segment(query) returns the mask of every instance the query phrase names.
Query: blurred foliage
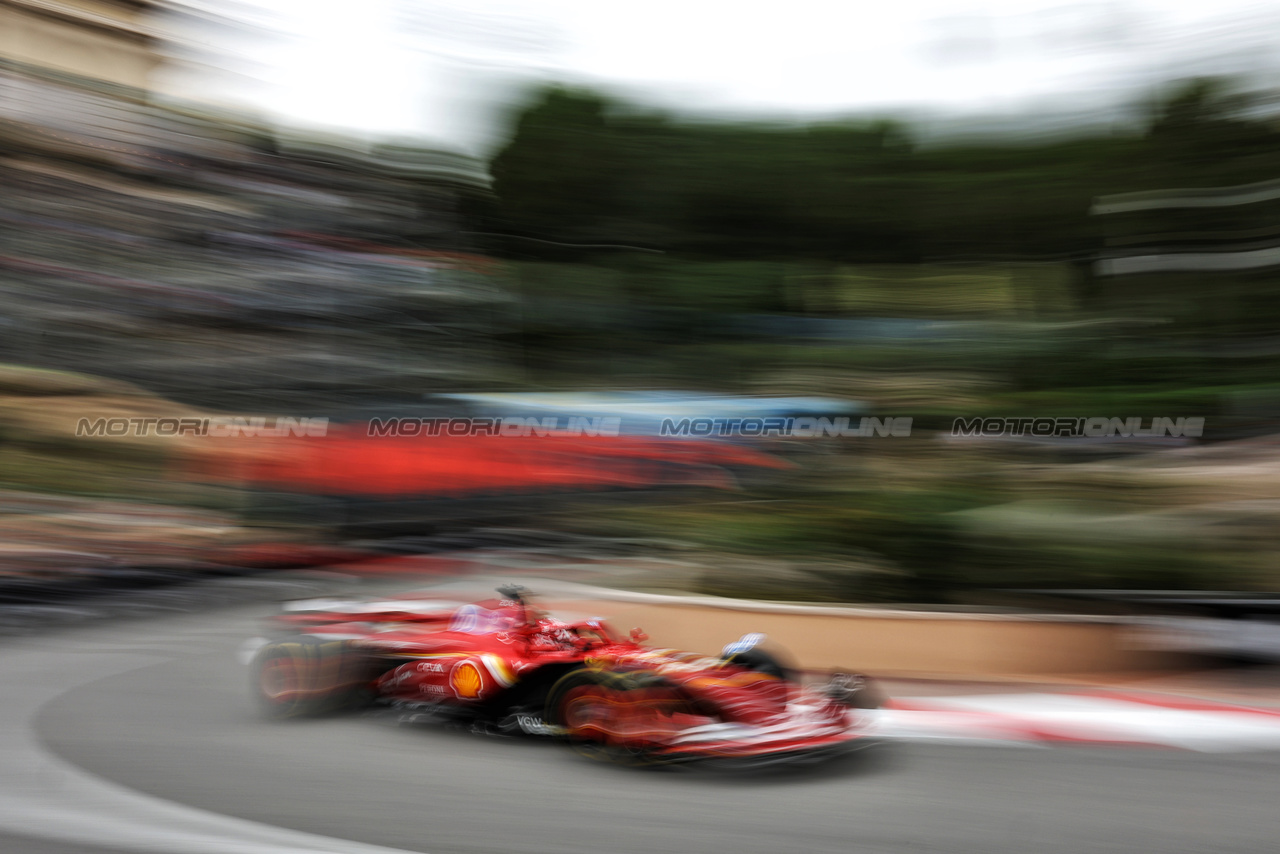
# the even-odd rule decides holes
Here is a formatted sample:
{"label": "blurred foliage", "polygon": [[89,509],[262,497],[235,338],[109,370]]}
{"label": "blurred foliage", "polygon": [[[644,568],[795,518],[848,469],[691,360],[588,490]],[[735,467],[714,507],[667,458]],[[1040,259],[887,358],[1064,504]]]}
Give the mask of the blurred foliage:
{"label": "blurred foliage", "polygon": [[1197,79],[1175,86],[1147,110],[1144,130],[1015,142],[999,141],[921,145],[907,125],[888,120],[795,124],[693,123],[639,108],[600,93],[556,87],[540,93],[515,119],[512,140],[491,162],[502,231],[519,239],[501,245],[510,255],[581,261],[593,244],[636,247],[702,257],[911,263],[974,258],[1087,258],[1097,249],[1099,234],[1087,213],[1096,195],[1182,186],[1217,186],[1269,179],[1280,173],[1280,135],[1269,115],[1252,111],[1253,102],[1220,79]]}
{"label": "blurred foliage", "polygon": [[[513,116],[513,136],[491,163],[497,202],[485,215],[523,309],[510,337],[531,385],[622,384],[836,395],[864,401],[878,413],[912,414],[918,431],[948,430],[953,416],[1203,415],[1217,439],[1254,435],[1280,414],[1280,275],[1273,269],[1102,276],[1093,263],[1110,252],[1213,251],[1280,236],[1280,202],[1095,214],[1094,201],[1105,195],[1176,188],[1225,187],[1280,178],[1280,126],[1264,103],[1229,80],[1195,79],[1170,85],[1123,127],[1044,137],[927,140],[902,121],[862,120],[792,124],[693,121],[655,112],[598,92],[555,87],[542,91]],[[1250,587],[1277,583],[1269,558],[1280,546],[1252,527],[1247,546],[1189,523],[1168,506],[1196,493],[1196,475],[1170,490],[1157,453],[1118,478],[1119,493],[1090,483],[1087,460],[985,448],[963,477],[918,445],[876,476],[838,472],[877,454],[864,444],[821,459],[791,487],[752,488],[743,503],[625,511],[600,521],[628,533],[681,537],[723,555],[788,562],[794,571],[770,581],[757,572],[708,576],[702,588],[721,594],[865,601],[978,601],[991,589],[1019,587]],[[1092,499],[1097,516],[1023,511],[1031,481],[1035,498]],[[1145,519],[1126,498],[1176,513],[1172,529]],[[1107,535],[1107,513],[1125,520],[1133,536]],[[1206,502],[1203,512],[1232,522],[1232,512]]]}
{"label": "blurred foliage", "polygon": [[[614,534],[672,537],[695,544],[728,570],[704,574],[700,588],[709,594],[799,600],[953,604],[998,601],[1002,591],[1022,588],[1241,589],[1275,584],[1276,574],[1248,557],[1258,543],[1246,547],[1187,528],[1179,534],[1147,523],[1117,492],[1093,501],[1089,512],[1067,520],[1050,511],[1027,526],[1015,467],[1003,476],[962,479],[935,471],[910,488],[883,478],[840,478],[840,466],[829,459],[809,467],[807,478],[826,477],[825,489],[758,488],[742,503],[724,502],[629,509],[598,514],[591,524]],[[1123,520],[1120,531],[1099,521],[1106,513]],[[924,459],[906,456],[897,465],[928,466]],[[1058,483],[1054,494],[1068,494],[1070,489]],[[1150,495],[1136,487],[1132,496]]]}
{"label": "blurred foliage", "polygon": [[[1098,196],[1142,190],[1236,185],[1280,176],[1280,133],[1271,115],[1229,81],[1198,78],[1169,87],[1128,130],[1019,140],[919,142],[910,126],[890,120],[787,124],[693,122],[657,113],[596,92],[555,87],[541,92],[514,117],[512,138],[491,163],[497,202],[486,215],[492,250],[506,257],[524,312],[508,335],[533,384],[560,385],[578,371],[611,379],[654,378],[679,384],[748,386],[767,364],[912,368],[947,367],[999,374],[1011,389],[1063,407],[1114,404],[1119,389],[1161,406],[1191,396],[1217,414],[1219,396],[1238,384],[1262,384],[1280,368],[1280,350],[1264,342],[1280,324],[1280,277],[1273,271],[1099,276],[1093,262],[1107,247],[1194,240],[1275,235],[1280,229],[1280,203],[1093,216],[1090,209]],[[920,327],[910,334],[865,326],[763,326],[742,321],[754,316],[993,322],[991,327]]]}

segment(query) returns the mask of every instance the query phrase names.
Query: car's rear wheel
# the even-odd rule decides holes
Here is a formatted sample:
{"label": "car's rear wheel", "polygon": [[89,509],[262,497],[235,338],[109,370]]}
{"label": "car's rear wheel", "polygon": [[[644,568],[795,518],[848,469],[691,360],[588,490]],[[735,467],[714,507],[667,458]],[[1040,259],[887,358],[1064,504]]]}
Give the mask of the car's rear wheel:
{"label": "car's rear wheel", "polygon": [[278,719],[326,714],[354,707],[367,700],[371,669],[368,657],[345,642],[303,636],[268,643],[258,652],[253,663],[253,688],[259,706],[267,716]]}

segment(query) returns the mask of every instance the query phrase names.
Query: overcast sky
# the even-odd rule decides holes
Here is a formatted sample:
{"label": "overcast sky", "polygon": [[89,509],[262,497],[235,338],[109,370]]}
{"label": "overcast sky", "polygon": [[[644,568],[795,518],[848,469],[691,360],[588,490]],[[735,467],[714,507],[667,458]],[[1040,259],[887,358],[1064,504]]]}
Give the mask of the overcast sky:
{"label": "overcast sky", "polygon": [[237,85],[223,81],[214,87],[221,96],[247,103],[287,124],[382,136],[412,136],[482,154],[501,139],[504,109],[518,93],[544,79],[593,84],[668,108],[696,113],[799,118],[846,113],[918,111],[993,117],[1076,110],[1083,119],[1134,101],[1163,81],[1200,73],[1244,73],[1265,84],[1280,83],[1280,7],[1244,0],[1062,3],[1043,0],[931,0],[867,3],[850,0],[790,0],[768,4],[711,0],[651,0],[637,5],[596,0],[366,0],[357,6],[347,0],[251,0],[233,14],[263,24],[259,37],[221,41],[231,65],[250,74]]}

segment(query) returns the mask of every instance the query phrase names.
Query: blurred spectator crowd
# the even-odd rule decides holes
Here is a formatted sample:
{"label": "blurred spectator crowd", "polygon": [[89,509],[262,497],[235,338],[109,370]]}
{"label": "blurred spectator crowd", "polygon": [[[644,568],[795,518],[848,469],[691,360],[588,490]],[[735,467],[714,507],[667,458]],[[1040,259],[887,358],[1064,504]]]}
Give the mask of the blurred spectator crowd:
{"label": "blurred spectator crowd", "polygon": [[133,382],[163,395],[205,405],[278,407],[283,403],[420,393],[422,381],[437,387],[467,386],[492,368],[483,337],[499,317],[506,299],[484,259],[460,251],[454,213],[461,195],[484,191],[485,176],[479,165],[461,156],[384,145],[363,150],[319,140],[282,140],[242,121],[154,106],[106,89],[6,66],[0,68],[0,287],[3,297],[0,361],[93,373]]}

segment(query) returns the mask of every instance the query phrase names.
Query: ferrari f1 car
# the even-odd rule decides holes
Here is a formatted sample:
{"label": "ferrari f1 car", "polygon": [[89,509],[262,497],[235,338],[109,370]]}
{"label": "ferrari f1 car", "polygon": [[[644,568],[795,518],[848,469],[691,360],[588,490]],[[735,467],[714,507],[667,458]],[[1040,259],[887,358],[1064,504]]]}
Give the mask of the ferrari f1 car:
{"label": "ferrari f1 car", "polygon": [[458,606],[412,595],[375,602],[314,601],[294,604],[273,619],[274,637],[260,644],[253,660],[253,689],[266,714],[280,718],[326,713],[374,702],[399,709],[405,718],[458,720],[479,731],[555,737],[594,758],[636,765],[715,759],[751,764],[816,761],[870,744],[872,711],[881,704],[878,689],[864,676],[837,673],[823,688],[807,688],[773,656],[759,647],[764,635],[748,635],[726,647],[719,657],[643,646],[646,637],[638,628],[623,639],[598,617],[573,623],[556,620],[531,605],[523,588],[514,585],[497,588],[501,598]]}

